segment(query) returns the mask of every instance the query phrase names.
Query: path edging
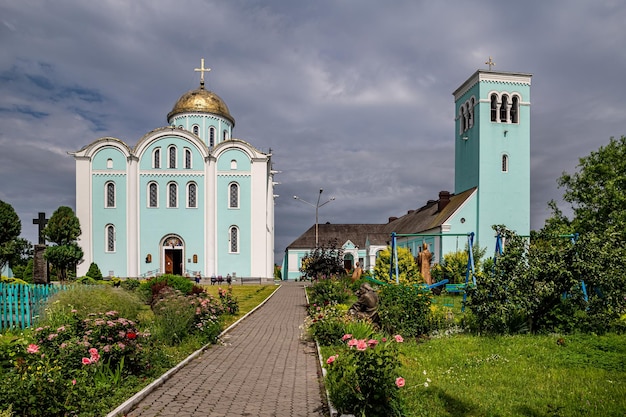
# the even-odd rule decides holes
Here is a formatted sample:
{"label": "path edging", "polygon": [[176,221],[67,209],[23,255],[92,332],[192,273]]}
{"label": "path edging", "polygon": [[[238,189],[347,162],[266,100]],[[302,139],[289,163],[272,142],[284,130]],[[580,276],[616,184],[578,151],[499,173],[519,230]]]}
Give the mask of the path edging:
{"label": "path edging", "polygon": [[[177,372],[202,353],[215,344],[211,343],[208,343],[193,353],[138,392],[115,409],[106,415],[106,417],[122,417],[131,410],[142,400],[155,389],[164,383],[169,379]],[[262,306],[275,294],[279,291],[282,286],[279,284],[278,288],[270,294],[267,298],[254,308],[224,330],[218,335],[218,339],[222,337],[234,328],[250,315]]]}

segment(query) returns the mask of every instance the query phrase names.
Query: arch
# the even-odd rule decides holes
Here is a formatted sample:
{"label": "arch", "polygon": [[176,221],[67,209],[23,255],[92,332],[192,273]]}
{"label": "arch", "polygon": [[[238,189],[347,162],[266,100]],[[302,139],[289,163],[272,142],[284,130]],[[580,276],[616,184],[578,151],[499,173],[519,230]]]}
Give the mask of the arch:
{"label": "arch", "polygon": [[109,253],[115,252],[116,246],[116,239],[115,226],[112,224],[107,224],[105,227],[105,251]]}
{"label": "arch", "polygon": [[167,207],[170,208],[177,208],[178,204],[178,190],[177,183],[175,182],[170,182],[167,186],[168,194]]}
{"label": "arch", "polygon": [[211,126],[210,128],[209,126],[209,147],[211,147],[215,146],[215,135],[216,131],[215,127]]}
{"label": "arch", "polygon": [[505,123],[509,122],[509,96],[505,94],[503,94],[501,98],[500,115],[500,122]]}
{"label": "arch", "polygon": [[184,163],[185,169],[191,169],[192,167],[192,153],[190,149],[188,148],[184,148]]}
{"label": "arch", "polygon": [[239,253],[239,232],[238,227],[233,225],[229,229],[229,252],[232,253]]}
{"label": "arch", "polygon": [[507,154],[503,154],[501,160],[501,168],[503,173],[507,173],[509,170],[509,157]]}
{"label": "arch", "polygon": [[474,124],[474,116],[475,98],[473,97],[471,97],[469,104],[469,128],[472,128]]}
{"label": "arch", "polygon": [[192,132],[196,135],[200,134],[199,133],[199,126],[196,124],[195,123],[192,127]]}
{"label": "arch", "polygon": [[498,108],[498,96],[496,93],[492,93],[490,97],[491,107],[491,121],[493,122],[497,122]]}
{"label": "arch", "polygon": [[109,158],[108,158],[106,162],[107,169],[112,169],[113,167],[113,159]]}
{"label": "arch", "polygon": [[230,165],[230,169],[232,170],[236,170],[238,166],[237,161],[238,160],[233,159],[232,161],[231,159]]}
{"label": "arch", "polygon": [[228,208],[234,209],[239,208],[240,195],[239,192],[239,185],[237,182],[233,182],[229,184],[228,189],[229,194],[228,199],[229,203]]}
{"label": "arch", "polygon": [[148,183],[147,188],[147,206],[150,208],[158,208],[158,193],[159,189],[158,184],[154,181],[152,181]]}
{"label": "arch", "polygon": [[194,182],[189,182],[187,185],[187,208],[197,208],[197,190],[198,188],[196,183]]}
{"label": "arch", "polygon": [[228,132],[229,131],[225,130],[223,132],[223,139],[224,141],[228,140]]}
{"label": "arch", "polygon": [[153,161],[152,166],[155,169],[160,169],[161,167],[161,149],[160,147],[156,147],[153,151],[152,160]]}
{"label": "arch", "polygon": [[105,207],[108,208],[115,208],[116,206],[116,189],[115,184],[113,181],[109,181],[105,183]]}
{"label": "arch", "polygon": [[161,242],[161,264],[162,272],[172,274],[183,275],[185,270],[185,245],[183,240],[179,235],[173,234],[169,234],[164,236]]}
{"label": "arch", "polygon": [[462,134],[465,130],[466,122],[465,111],[465,107],[462,105],[459,110],[459,117],[460,121],[459,126],[459,130]]}
{"label": "arch", "polygon": [[513,95],[512,100],[510,112],[510,119],[511,123],[515,123],[515,124],[519,123],[519,111],[520,97],[517,95]]}
{"label": "arch", "polygon": [[168,168],[175,169],[177,165],[177,149],[175,145],[170,145],[168,148]]}

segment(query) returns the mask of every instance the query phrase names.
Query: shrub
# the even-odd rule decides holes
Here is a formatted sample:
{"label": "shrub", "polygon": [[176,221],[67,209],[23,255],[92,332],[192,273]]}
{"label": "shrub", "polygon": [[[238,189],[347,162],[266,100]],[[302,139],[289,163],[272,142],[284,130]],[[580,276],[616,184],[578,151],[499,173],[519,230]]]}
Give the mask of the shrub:
{"label": "shrub", "polygon": [[379,305],[378,312],[381,324],[381,329],[388,334],[393,334],[400,333],[405,335],[414,337],[428,333],[429,330],[427,317],[429,313],[430,301],[429,292],[418,286],[412,285],[389,285],[383,286],[379,294]]}
{"label": "shrub", "polygon": [[160,276],[152,278],[146,281],[140,283],[139,291],[145,299],[148,304],[152,305],[156,296],[160,293],[161,289],[167,286],[179,291],[184,295],[187,295],[192,293],[195,284],[188,278],[177,275],[165,274]]}
{"label": "shrub", "polygon": [[308,289],[309,305],[314,305],[341,304],[346,303],[352,295],[352,292],[349,288],[349,280],[345,279],[331,278],[321,279]]}
{"label": "shrub", "polygon": [[230,285],[227,290],[221,289],[223,288],[218,288],[218,292],[221,305],[229,314],[234,315],[238,313],[239,309],[239,305],[237,299],[233,295],[233,291]]}
{"label": "shrub", "polygon": [[331,401],[340,413],[349,413],[360,416],[403,416],[403,405],[399,391],[404,384],[404,379],[399,376],[400,361],[395,343],[403,341],[399,335],[389,339],[355,339],[349,333],[342,338],[347,344],[335,354],[327,358],[325,368],[327,370],[326,383]]}
{"label": "shrub", "polygon": [[140,282],[138,280],[132,279],[126,279],[121,282],[120,287],[128,291],[135,291],[140,286]]}
{"label": "shrub", "polygon": [[365,319],[360,319],[353,315],[347,314],[347,305],[333,305],[319,306],[313,305],[310,310],[310,314],[305,320],[304,326],[310,336],[316,340],[321,346],[330,346],[343,343],[341,339],[343,335],[349,333],[361,338],[369,338],[375,333],[373,324],[369,321]]}
{"label": "shrub", "polygon": [[[96,312],[117,311],[120,317],[136,321],[139,313],[144,307],[140,299],[134,294],[120,289],[102,285],[93,286],[73,285],[65,290],[58,292],[47,301],[46,306],[39,321],[39,326],[48,325],[52,327],[64,325],[75,315],[79,318],[85,318],[90,314]],[[71,310],[77,310],[73,314]]]}
{"label": "shrub", "polygon": [[101,280],[103,277],[101,272],[97,264],[92,262],[90,266],[86,275],[89,277],[93,278],[95,280]]}
{"label": "shrub", "polygon": [[[398,262],[398,281],[403,284],[423,282],[418,266],[413,256],[408,248],[397,248]],[[387,247],[388,248],[380,252],[376,260],[374,271],[376,279],[385,282],[395,283],[395,271],[394,273],[394,277],[390,278],[391,248]]]}

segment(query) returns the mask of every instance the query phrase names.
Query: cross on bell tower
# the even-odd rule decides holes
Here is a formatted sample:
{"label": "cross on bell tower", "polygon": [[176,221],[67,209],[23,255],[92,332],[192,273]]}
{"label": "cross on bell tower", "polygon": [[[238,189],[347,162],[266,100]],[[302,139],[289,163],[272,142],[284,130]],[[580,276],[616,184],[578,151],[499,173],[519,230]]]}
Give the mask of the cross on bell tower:
{"label": "cross on bell tower", "polygon": [[202,89],[204,89],[204,83],[205,85],[204,78],[204,72],[209,72],[212,70],[209,68],[205,68],[204,65],[204,58],[201,59],[201,64],[200,68],[195,68],[194,70],[195,72],[199,72],[201,73],[200,78],[200,84]]}

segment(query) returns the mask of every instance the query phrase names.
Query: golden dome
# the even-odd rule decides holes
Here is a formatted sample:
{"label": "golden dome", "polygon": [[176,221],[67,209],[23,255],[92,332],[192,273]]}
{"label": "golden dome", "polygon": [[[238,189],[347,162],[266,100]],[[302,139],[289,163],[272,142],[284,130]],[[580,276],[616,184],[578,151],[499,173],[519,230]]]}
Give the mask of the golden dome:
{"label": "golden dome", "polygon": [[180,97],[167,117],[168,122],[175,115],[186,112],[212,113],[230,120],[234,128],[235,123],[234,119],[230,114],[229,110],[224,101],[216,94],[205,89],[203,84],[197,89],[188,91]]}

